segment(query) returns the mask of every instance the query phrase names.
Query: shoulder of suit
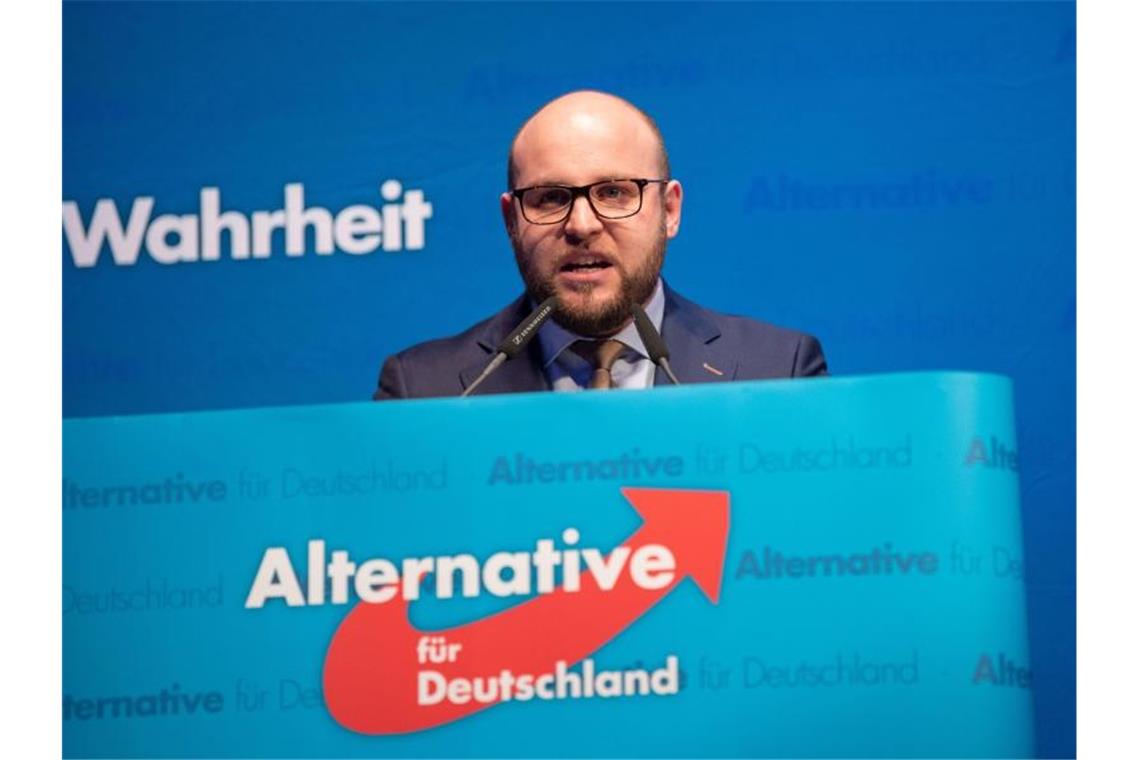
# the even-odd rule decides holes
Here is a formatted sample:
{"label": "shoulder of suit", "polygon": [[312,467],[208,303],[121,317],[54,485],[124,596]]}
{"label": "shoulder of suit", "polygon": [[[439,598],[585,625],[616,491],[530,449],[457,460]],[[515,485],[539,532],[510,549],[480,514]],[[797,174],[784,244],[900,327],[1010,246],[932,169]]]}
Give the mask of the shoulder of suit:
{"label": "shoulder of suit", "polygon": [[813,337],[805,333],[768,322],[749,317],[719,312],[709,309],[686,299],[674,291],[670,294],[682,312],[686,312],[688,316],[709,325],[714,325],[720,334],[719,338],[734,343],[762,343],[772,346],[786,346],[793,349],[804,339]]}
{"label": "shoulder of suit", "polygon": [[720,327],[724,337],[733,338],[749,341],[762,341],[766,343],[786,344],[793,347],[806,337],[810,337],[806,333],[764,321],[737,315],[714,313],[716,321]]}

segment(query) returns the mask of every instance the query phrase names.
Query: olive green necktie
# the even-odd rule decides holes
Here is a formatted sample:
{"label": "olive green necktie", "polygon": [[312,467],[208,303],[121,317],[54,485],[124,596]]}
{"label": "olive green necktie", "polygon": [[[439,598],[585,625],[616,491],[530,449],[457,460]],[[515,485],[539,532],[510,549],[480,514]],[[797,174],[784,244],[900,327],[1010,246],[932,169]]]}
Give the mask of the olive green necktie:
{"label": "olive green necktie", "polygon": [[611,371],[612,366],[618,357],[626,348],[625,344],[617,340],[609,339],[601,341],[591,341],[585,340],[579,341],[573,346],[573,350],[587,360],[594,369],[589,384],[589,389],[595,389],[608,390],[614,387]]}

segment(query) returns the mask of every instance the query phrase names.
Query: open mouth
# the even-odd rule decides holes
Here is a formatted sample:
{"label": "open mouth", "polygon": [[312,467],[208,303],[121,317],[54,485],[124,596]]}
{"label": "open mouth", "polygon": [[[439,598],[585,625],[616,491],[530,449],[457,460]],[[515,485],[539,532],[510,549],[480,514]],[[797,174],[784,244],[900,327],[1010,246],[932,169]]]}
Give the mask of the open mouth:
{"label": "open mouth", "polygon": [[576,273],[583,273],[600,271],[612,267],[610,262],[600,257],[577,257],[563,264],[560,268],[559,272]]}

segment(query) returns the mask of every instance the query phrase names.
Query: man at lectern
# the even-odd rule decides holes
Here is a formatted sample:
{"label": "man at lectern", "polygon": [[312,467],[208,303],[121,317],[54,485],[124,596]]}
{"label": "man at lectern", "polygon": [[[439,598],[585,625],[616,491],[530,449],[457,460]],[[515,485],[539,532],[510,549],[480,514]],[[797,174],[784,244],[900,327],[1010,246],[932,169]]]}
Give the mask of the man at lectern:
{"label": "man at lectern", "polygon": [[683,198],[682,186],[671,174],[662,135],[652,118],[624,99],[597,91],[579,91],[551,100],[521,126],[509,151],[508,189],[500,198],[501,212],[526,292],[501,311],[455,336],[420,344],[386,358],[375,400],[462,395],[476,385],[474,394],[614,388],[644,388],[669,382],[692,383],[824,375],[828,367],[816,338],[755,320],[716,313],[687,300],[664,283],[660,276],[668,240],[679,232]]}

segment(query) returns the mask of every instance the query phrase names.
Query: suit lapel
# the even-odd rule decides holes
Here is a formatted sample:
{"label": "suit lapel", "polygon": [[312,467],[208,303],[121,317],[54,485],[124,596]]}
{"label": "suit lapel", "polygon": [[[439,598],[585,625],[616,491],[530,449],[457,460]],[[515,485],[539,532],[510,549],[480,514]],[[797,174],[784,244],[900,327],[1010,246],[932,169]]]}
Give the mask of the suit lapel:
{"label": "suit lapel", "polygon": [[[550,385],[542,369],[541,352],[537,341],[532,341],[525,354],[507,361],[480,385],[474,395],[550,390]],[[482,372],[495,354],[497,347],[516,325],[528,315],[529,300],[524,295],[494,317],[487,325],[482,335],[477,338],[478,345],[486,353],[483,357],[463,369],[460,373],[460,379],[463,389],[468,388]]]}
{"label": "suit lapel", "polygon": [[[684,384],[732,381],[736,375],[738,361],[725,341],[721,340],[721,330],[706,310],[683,298],[665,285],[665,310],[662,325],[662,337],[670,351],[670,364],[679,381]],[[654,385],[671,384],[663,371],[659,370],[655,373]]]}
{"label": "suit lapel", "polygon": [[[670,351],[670,363],[680,382],[686,384],[732,381],[736,376],[738,361],[725,341],[721,339],[721,329],[706,310],[683,298],[666,285],[664,289],[666,302],[662,325],[662,336]],[[478,387],[475,395],[550,390],[550,385],[542,366],[541,350],[538,341],[532,341],[524,355],[508,361]],[[484,354],[460,372],[460,381],[464,389],[470,386],[494,356],[496,348],[509,332],[527,316],[529,303],[525,294],[494,317],[476,341]],[[654,385],[671,384],[663,371],[656,370]]]}

